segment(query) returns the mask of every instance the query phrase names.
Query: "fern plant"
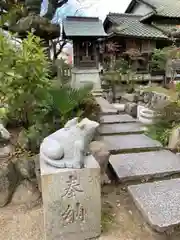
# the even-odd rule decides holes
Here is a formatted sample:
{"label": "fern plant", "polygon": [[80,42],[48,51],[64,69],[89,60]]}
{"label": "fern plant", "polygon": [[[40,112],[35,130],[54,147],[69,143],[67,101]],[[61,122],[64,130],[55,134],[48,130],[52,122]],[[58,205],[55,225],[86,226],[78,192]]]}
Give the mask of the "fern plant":
{"label": "fern plant", "polygon": [[89,85],[82,87],[78,89],[71,88],[69,85],[63,85],[59,88],[51,89],[50,92],[51,97],[52,95],[53,107],[54,109],[58,110],[60,115],[61,121],[62,124],[66,123],[73,115],[80,117],[83,115],[83,109],[78,109],[78,106],[83,103],[83,102],[90,94],[92,87],[93,86]]}

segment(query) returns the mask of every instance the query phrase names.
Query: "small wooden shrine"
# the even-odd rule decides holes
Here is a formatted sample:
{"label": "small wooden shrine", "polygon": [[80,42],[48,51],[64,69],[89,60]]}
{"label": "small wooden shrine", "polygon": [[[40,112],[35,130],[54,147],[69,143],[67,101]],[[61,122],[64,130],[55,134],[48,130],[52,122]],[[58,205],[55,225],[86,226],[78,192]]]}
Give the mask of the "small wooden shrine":
{"label": "small wooden shrine", "polygon": [[72,86],[78,87],[82,84],[93,83],[94,89],[100,88],[99,65],[99,43],[98,39],[107,35],[104,31],[102,22],[99,18],[91,17],[67,17],[63,23],[63,37],[73,41],[73,58],[72,81]]}

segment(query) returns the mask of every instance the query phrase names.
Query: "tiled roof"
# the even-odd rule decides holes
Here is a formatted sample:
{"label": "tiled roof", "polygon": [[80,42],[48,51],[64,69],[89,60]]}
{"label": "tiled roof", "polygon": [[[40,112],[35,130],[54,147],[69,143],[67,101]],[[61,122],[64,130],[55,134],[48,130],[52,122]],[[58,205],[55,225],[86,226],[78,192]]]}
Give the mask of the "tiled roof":
{"label": "tiled roof", "polygon": [[153,22],[152,25],[156,27],[156,28],[160,30],[165,34],[170,37],[173,36],[175,38],[179,38],[180,34],[180,26],[179,26],[176,24],[164,24],[156,22]]}
{"label": "tiled roof", "polygon": [[123,14],[113,13],[109,13],[109,16],[108,14],[107,19],[113,23],[114,23],[115,26],[114,26],[113,30],[116,34],[126,36],[131,36],[144,38],[167,39],[167,36],[162,32],[154,27],[150,25],[141,23],[140,20],[142,16],[130,14]]}
{"label": "tiled roof", "polygon": [[180,30],[180,27],[176,24],[163,24],[156,22],[158,23],[154,22],[151,24],[165,33],[171,32],[172,31],[176,31]]}
{"label": "tiled roof", "polygon": [[142,2],[152,7],[152,11],[154,14],[155,15],[166,17],[176,18],[180,18],[180,0],[140,0],[140,2]]}
{"label": "tiled roof", "polygon": [[145,2],[148,4],[149,4],[154,7],[156,11],[156,15],[167,17],[180,17],[180,0],[142,0]]}
{"label": "tiled roof", "polygon": [[67,37],[84,36],[94,36],[101,37],[106,36],[106,34],[104,30],[102,21],[98,18],[82,17],[67,17],[63,22],[63,27],[65,34]]}
{"label": "tiled roof", "polygon": [[153,15],[158,15],[158,16],[176,18],[180,18],[180,0],[137,0],[132,0],[129,5],[127,9],[126,10],[127,13],[131,13],[132,10],[137,2],[139,3],[143,2],[142,3],[146,4],[152,8],[152,14],[148,14],[142,18],[142,20],[147,19]]}

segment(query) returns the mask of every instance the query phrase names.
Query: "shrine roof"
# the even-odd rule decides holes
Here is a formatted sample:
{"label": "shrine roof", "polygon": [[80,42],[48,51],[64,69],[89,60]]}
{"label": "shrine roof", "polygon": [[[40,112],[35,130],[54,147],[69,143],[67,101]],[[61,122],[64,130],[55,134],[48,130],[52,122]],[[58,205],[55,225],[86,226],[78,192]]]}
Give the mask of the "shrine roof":
{"label": "shrine roof", "polygon": [[104,30],[102,21],[98,18],[94,17],[74,17],[68,16],[63,22],[63,29],[66,36],[67,37],[89,36],[96,37],[101,37],[106,36],[106,34]]}
{"label": "shrine roof", "polygon": [[108,21],[112,23],[113,27],[112,28],[112,33],[110,34],[114,34],[124,36],[131,36],[140,38],[159,39],[167,39],[168,37],[160,30],[153,26],[149,24],[145,24],[140,21],[142,17],[142,16],[139,15],[129,14],[109,13],[106,18],[104,23],[104,27]]}

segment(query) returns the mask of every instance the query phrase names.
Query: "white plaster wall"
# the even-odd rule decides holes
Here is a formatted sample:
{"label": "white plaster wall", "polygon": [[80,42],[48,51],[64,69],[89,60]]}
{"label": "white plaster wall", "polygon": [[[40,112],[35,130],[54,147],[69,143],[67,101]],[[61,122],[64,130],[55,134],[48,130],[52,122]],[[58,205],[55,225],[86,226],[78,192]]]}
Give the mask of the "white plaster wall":
{"label": "white plaster wall", "polygon": [[141,3],[140,3],[138,4],[136,5],[138,6],[135,6],[132,12],[134,14],[138,15],[142,15],[142,16],[147,14],[151,12],[152,10],[153,9],[145,4]]}

